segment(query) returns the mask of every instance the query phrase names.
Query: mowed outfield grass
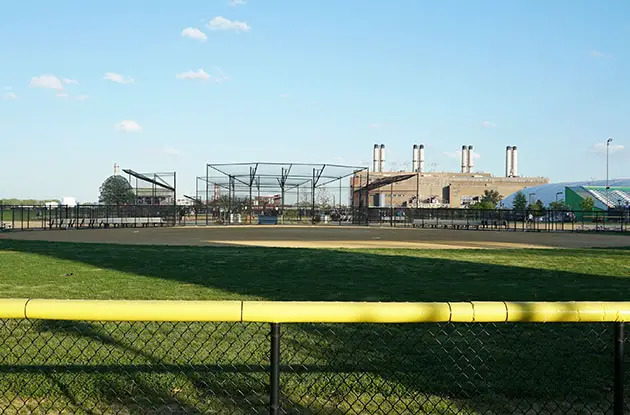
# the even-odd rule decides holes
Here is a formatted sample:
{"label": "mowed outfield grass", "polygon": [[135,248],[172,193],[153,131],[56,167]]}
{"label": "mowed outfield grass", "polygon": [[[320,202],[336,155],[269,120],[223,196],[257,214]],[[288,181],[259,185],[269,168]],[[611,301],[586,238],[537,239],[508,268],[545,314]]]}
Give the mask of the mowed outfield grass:
{"label": "mowed outfield grass", "polygon": [[[474,300],[547,301],[570,300],[630,300],[630,251],[621,249],[561,250],[322,250],[276,248],[133,246],[0,240],[0,297],[130,299],[232,299],[375,301],[467,301]],[[509,324],[328,325],[320,324],[283,325],[283,377],[284,405],[288,413],[312,414],[371,413],[527,413],[610,413],[612,377],[612,324]],[[41,413],[211,413],[234,414],[265,413],[267,374],[268,324],[194,323],[190,324],[4,321],[0,327],[0,362],[8,373],[0,379],[0,413],[27,413],[37,406]]]}

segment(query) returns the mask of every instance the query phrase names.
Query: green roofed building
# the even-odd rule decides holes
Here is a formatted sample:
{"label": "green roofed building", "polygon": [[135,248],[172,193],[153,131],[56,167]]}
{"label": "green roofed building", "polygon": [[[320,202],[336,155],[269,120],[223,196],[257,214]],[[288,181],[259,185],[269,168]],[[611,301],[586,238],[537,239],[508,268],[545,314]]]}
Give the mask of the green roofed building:
{"label": "green roofed building", "polygon": [[616,209],[622,207],[626,207],[630,206],[630,187],[610,187],[606,192],[606,186],[572,186],[570,187],[565,187],[565,203],[573,210],[577,211],[582,210],[580,204],[585,199],[590,197],[594,202],[594,211],[606,211],[610,209]]}

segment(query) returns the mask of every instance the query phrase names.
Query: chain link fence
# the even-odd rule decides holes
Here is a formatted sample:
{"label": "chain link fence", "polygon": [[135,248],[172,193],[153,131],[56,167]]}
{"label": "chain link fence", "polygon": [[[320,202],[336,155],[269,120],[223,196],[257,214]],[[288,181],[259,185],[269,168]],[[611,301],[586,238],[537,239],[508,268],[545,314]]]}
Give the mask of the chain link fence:
{"label": "chain link fence", "polygon": [[112,322],[6,319],[0,321],[0,413],[7,414],[331,414],[618,414],[630,412],[630,406],[615,408],[630,392],[622,383],[623,351],[619,344],[621,323],[444,323],[372,324],[181,322]]}
{"label": "chain link fence", "polygon": [[434,208],[354,208],[341,206],[324,208],[299,207],[282,210],[267,210],[265,214],[255,216],[236,213],[215,206],[196,204],[190,206],[158,205],[131,205],[19,206],[0,205],[0,230],[40,230],[164,226],[190,226],[228,224],[275,224],[360,225],[446,229],[487,230],[552,232],[557,231],[594,232],[630,232],[630,213],[628,209],[604,211],[529,211]]}

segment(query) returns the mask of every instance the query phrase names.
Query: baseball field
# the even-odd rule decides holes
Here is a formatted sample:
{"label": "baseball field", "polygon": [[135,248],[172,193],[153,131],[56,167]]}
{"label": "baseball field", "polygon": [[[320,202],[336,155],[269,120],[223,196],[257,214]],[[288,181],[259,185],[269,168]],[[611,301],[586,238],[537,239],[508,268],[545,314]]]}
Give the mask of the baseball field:
{"label": "baseball field", "polygon": [[[224,300],[231,299],[331,301],[627,301],[630,293],[630,236],[616,235],[332,227],[244,227],[154,228],[0,233],[0,298],[147,299]],[[316,414],[367,413],[387,414],[418,413],[452,414],[461,413],[609,413],[612,326],[597,324],[472,324],[351,325],[299,324],[284,325],[283,398],[288,413]],[[131,323],[3,321],[0,330],[0,365],[7,374],[0,379],[0,413],[264,413],[266,392],[267,326],[259,324],[199,323]]]}

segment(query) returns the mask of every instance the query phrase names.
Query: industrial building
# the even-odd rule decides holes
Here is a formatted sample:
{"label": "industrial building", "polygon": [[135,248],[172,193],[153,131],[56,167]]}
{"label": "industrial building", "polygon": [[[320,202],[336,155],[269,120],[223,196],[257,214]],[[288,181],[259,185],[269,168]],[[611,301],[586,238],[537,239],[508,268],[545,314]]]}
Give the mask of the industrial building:
{"label": "industrial building", "polygon": [[503,197],[526,188],[548,183],[550,179],[542,177],[521,177],[518,173],[518,150],[516,146],[506,146],[505,177],[498,177],[486,172],[475,172],[473,162],[473,147],[464,145],[461,151],[461,172],[426,172],[425,167],[425,145],[412,145],[412,171],[406,172],[385,171],[385,146],[375,144],[373,150],[372,170],[357,172],[352,178],[351,186],[354,190],[355,204],[372,207],[442,207],[461,208],[479,202],[485,190],[497,190]]}

